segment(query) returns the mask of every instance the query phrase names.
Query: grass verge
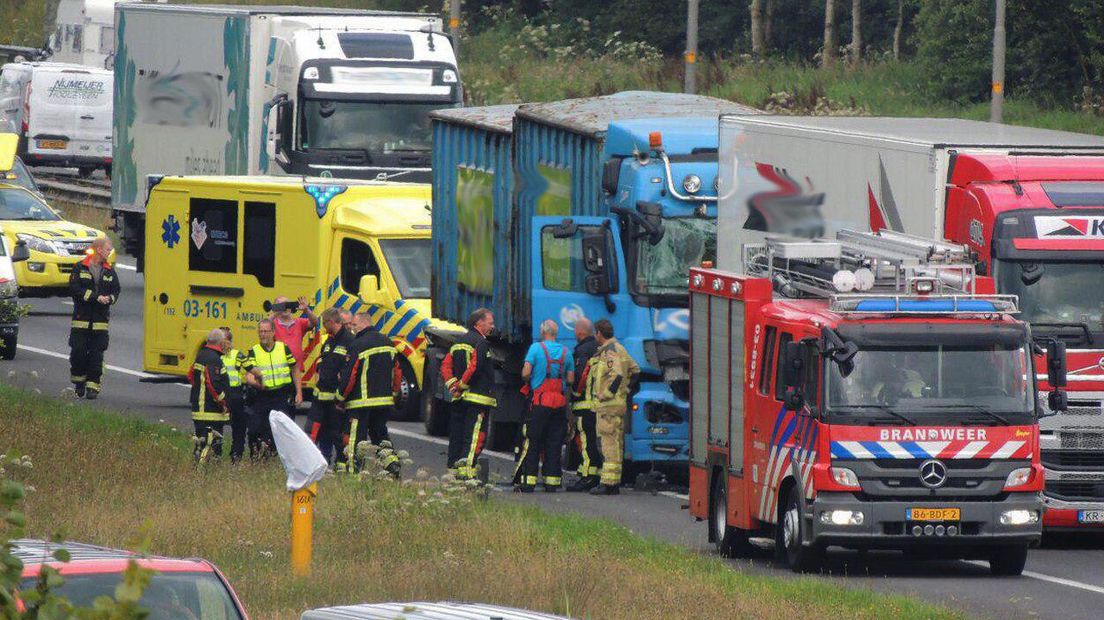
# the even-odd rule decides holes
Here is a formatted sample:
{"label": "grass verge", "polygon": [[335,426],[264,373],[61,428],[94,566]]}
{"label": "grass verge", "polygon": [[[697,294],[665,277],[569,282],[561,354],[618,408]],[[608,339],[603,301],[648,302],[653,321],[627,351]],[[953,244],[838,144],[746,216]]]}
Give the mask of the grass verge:
{"label": "grass verge", "polygon": [[504,500],[479,501],[471,494],[442,492],[432,479],[407,484],[328,478],[321,483],[315,525],[314,571],[308,579],[289,576],[289,500],[279,464],[193,470],[188,436],[162,426],[0,385],[0,452],[30,455],[36,464],[26,481],[37,489],[27,500],[28,533],[124,547],[139,530],[151,535],[154,553],[204,556],[225,570],[253,618],[295,618],[304,609],[323,605],[407,599],[478,600],[603,620],[688,617],[785,618],[802,617],[893,618],[961,618],[958,614],[909,598],[843,588],[815,579],[782,579],[750,575],[729,569],[723,562],[662,542],[641,538],[607,521],[569,515],[555,515]]}

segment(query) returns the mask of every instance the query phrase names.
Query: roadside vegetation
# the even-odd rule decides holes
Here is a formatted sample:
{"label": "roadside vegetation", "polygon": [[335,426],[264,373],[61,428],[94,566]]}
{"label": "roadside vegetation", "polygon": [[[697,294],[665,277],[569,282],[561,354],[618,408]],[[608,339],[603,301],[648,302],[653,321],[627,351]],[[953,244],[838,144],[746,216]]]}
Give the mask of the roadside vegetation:
{"label": "roadside vegetation", "polygon": [[453,489],[426,476],[408,483],[328,477],[320,485],[315,524],[313,574],[308,578],[292,579],[289,567],[289,499],[279,463],[233,468],[219,463],[198,471],[193,468],[189,433],[7,386],[0,386],[0,453],[31,456],[35,465],[22,476],[35,490],[25,501],[27,533],[124,547],[148,536],[152,553],[209,558],[229,576],[252,618],[294,618],[308,607],[389,600],[478,600],[603,620],[667,618],[694,617],[766,618],[820,617],[926,619],[962,616],[912,599],[839,587],[814,578],[771,578],[732,571],[719,560],[639,536],[605,520],[551,514],[499,498],[479,499],[479,494]]}

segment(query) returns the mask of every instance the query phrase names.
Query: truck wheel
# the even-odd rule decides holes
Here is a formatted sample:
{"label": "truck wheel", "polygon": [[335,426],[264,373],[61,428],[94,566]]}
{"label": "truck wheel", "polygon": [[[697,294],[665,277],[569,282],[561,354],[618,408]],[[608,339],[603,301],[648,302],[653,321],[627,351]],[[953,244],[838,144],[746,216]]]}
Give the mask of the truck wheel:
{"label": "truck wheel", "polygon": [[397,420],[408,421],[415,421],[420,419],[421,399],[416,377],[412,368],[406,360],[402,359],[400,363],[401,377],[398,403],[395,411]]}
{"label": "truck wheel", "polygon": [[776,549],[789,568],[795,572],[811,572],[819,569],[823,559],[823,548],[803,545],[806,534],[800,506],[799,490],[796,485],[790,489],[787,496],[784,510],[780,513],[776,533]]}
{"label": "truck wheel", "polygon": [[727,487],[725,478],[726,474],[722,472],[714,480],[711,492],[709,526],[711,530],[711,539],[720,555],[727,558],[745,556],[749,549],[749,540],[746,531],[727,525]]}
{"label": "truck wheel", "polygon": [[421,417],[428,435],[433,436],[444,436],[448,434],[448,412],[446,403],[437,398],[439,382],[439,369],[440,363],[432,350],[426,350],[426,361],[423,376],[423,388],[420,395],[421,408]]}
{"label": "truck wheel", "polygon": [[1008,546],[1000,547],[993,551],[989,559],[991,574],[998,576],[1016,576],[1021,575],[1025,567],[1028,551],[1028,546],[1018,545],[1020,546]]}
{"label": "truck wheel", "polygon": [[17,334],[12,336],[7,336],[2,339],[2,344],[0,344],[0,357],[4,360],[12,360],[15,358],[17,350],[17,342],[18,338]]}

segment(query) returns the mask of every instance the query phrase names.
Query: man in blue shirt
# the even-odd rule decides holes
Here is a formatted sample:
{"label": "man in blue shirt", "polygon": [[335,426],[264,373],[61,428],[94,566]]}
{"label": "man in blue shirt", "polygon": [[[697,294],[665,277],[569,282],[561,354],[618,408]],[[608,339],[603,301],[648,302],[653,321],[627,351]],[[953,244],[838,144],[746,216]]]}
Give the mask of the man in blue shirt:
{"label": "man in blue shirt", "polygon": [[521,375],[526,382],[523,392],[528,392],[531,397],[531,410],[523,429],[522,449],[515,478],[518,492],[532,492],[537,482],[543,456],[543,479],[545,492],[555,492],[562,487],[562,449],[567,430],[566,408],[568,403],[567,396],[574,375],[574,362],[566,347],[557,342],[558,326],[554,320],[545,320],[540,327],[541,340],[531,345],[526,355]]}

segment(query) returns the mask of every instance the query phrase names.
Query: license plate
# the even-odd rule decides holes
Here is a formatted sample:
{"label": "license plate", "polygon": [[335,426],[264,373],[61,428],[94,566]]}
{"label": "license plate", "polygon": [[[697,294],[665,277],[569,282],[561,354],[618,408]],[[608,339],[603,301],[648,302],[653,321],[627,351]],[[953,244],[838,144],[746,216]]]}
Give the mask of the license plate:
{"label": "license plate", "polygon": [[1081,523],[1104,523],[1104,510],[1083,510],[1078,512],[1078,521]]}
{"label": "license plate", "polygon": [[961,518],[959,508],[911,508],[906,510],[906,519],[910,521],[959,521]]}
{"label": "license plate", "polygon": [[65,149],[68,143],[64,140],[37,140],[37,144],[38,148],[45,149]]}

